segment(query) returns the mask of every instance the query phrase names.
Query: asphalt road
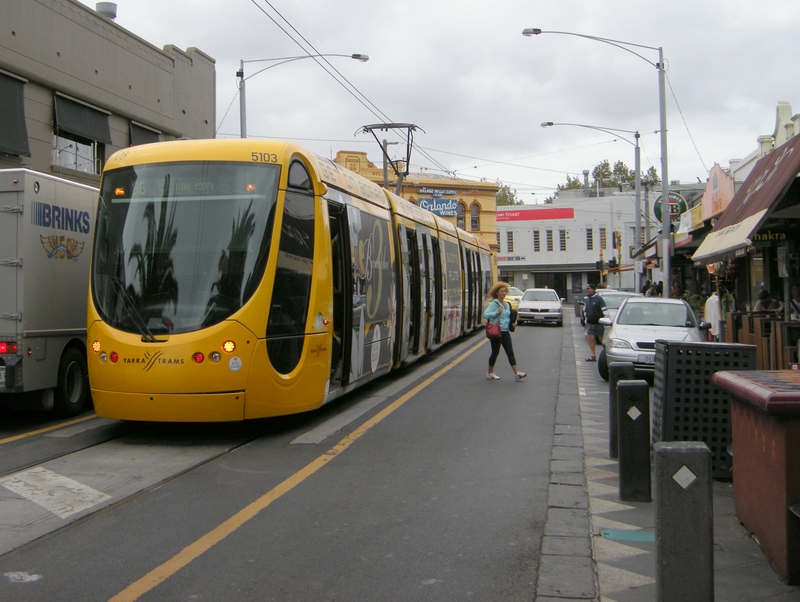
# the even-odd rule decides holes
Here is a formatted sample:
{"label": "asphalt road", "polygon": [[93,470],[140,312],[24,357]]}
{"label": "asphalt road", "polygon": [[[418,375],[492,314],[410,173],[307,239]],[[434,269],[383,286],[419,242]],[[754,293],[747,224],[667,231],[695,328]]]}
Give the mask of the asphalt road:
{"label": "asphalt road", "polygon": [[0,600],[227,600],[317,601],[322,600],[532,600],[534,595],[545,516],[563,328],[525,325],[513,335],[518,364],[529,376],[516,383],[502,351],[496,367],[501,381],[485,380],[489,346],[481,334],[439,351],[432,358],[319,411],[298,416],[230,425],[137,425],[103,424],[74,436],[98,438],[93,444],[54,458],[53,445],[67,453],[66,444],[40,434],[0,446],[0,475],[23,466],[67,477],[105,498],[64,518],[12,490],[0,478],[0,535],[17,541],[0,558]]}

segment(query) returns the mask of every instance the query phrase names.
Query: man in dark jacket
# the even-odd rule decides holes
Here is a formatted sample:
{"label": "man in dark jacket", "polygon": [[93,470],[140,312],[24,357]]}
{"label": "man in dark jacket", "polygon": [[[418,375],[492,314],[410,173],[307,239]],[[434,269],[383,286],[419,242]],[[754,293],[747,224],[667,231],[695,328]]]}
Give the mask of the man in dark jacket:
{"label": "man in dark jacket", "polygon": [[584,301],[584,312],[586,323],[586,337],[592,354],[583,361],[596,361],[596,344],[602,344],[602,340],[604,332],[604,326],[598,321],[607,314],[607,308],[604,299],[600,296],[596,294],[596,288],[594,284],[589,284],[587,287],[587,296]]}

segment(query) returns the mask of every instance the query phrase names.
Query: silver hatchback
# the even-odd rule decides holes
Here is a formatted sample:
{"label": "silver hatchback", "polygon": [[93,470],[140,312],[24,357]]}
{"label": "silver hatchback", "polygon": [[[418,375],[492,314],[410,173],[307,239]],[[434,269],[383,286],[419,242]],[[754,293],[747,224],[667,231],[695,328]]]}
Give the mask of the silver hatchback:
{"label": "silver hatchback", "polygon": [[607,326],[603,342],[604,347],[598,358],[598,371],[603,379],[608,380],[608,363],[613,362],[629,362],[633,363],[637,376],[649,376],[654,373],[655,355],[655,344],[657,340],[694,342],[707,342],[707,331],[711,325],[706,322],[699,324],[691,307],[684,300],[656,297],[630,297],[623,302],[613,319],[603,318],[599,322]]}

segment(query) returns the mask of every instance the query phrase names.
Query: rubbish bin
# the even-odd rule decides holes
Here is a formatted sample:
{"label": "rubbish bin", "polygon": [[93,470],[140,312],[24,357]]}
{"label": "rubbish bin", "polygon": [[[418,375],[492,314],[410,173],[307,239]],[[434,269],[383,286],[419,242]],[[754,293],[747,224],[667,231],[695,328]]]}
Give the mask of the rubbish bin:
{"label": "rubbish bin", "polygon": [[800,371],[717,372],[712,378],[712,383],[730,395],[734,459],[733,470],[733,486],[736,515],[745,527],[755,535],[765,556],[785,582],[790,585],[800,585]]}
{"label": "rubbish bin", "polygon": [[712,385],[711,376],[718,371],[742,371],[755,369],[756,347],[749,345],[718,343],[690,343],[659,340],[656,344],[653,399],[653,443],[661,441],[703,441],[712,452],[712,477],[718,479],[731,479],[731,459],[728,448],[731,441],[729,411],[729,396]]}

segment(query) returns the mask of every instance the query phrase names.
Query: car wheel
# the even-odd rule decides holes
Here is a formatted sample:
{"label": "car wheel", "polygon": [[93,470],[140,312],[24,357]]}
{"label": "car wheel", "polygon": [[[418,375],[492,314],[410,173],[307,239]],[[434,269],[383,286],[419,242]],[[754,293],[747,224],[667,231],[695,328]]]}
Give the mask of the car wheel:
{"label": "car wheel", "polygon": [[605,348],[603,348],[600,353],[597,361],[598,369],[599,374],[604,381],[609,381],[609,371],[606,353]]}

